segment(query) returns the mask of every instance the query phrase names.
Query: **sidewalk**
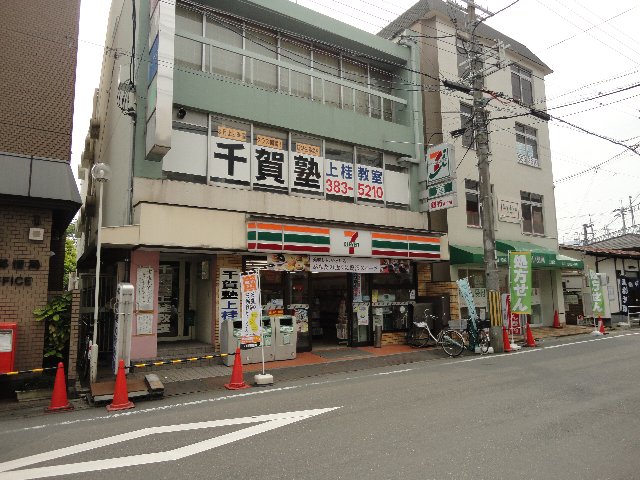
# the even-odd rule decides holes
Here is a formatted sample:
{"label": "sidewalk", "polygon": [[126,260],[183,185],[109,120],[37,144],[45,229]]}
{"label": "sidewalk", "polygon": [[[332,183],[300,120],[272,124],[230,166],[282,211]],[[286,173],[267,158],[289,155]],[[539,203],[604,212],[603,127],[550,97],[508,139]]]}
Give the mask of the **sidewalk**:
{"label": "sidewalk", "polygon": [[[414,348],[407,345],[388,345],[380,348],[370,347],[338,347],[330,349],[299,353],[295,359],[282,361],[266,362],[265,371],[273,375],[275,382],[286,381],[334,373],[343,373],[396,365],[401,365],[435,359],[444,358],[440,347]],[[232,368],[217,364],[208,366],[196,366],[182,365],[176,368],[155,371],[165,386],[165,396],[177,395],[222,389],[230,379]],[[549,327],[532,328],[532,333],[536,341],[574,335],[589,334],[594,328],[581,326],[567,325],[559,330]],[[242,365],[246,384],[253,382],[253,374],[262,372],[262,364]],[[142,369],[132,375],[141,377],[150,372]],[[471,355],[467,351],[463,355]]]}
{"label": "sidewalk", "polygon": [[[402,365],[445,358],[440,347],[416,348],[405,345],[388,345],[380,348],[370,347],[338,347],[310,352],[298,353],[296,358],[291,360],[270,362],[265,364],[265,371],[273,375],[275,383],[336,373],[352,372],[388,366]],[[182,364],[168,369],[140,368],[129,374],[129,378],[140,378],[149,373],[156,373],[165,386],[165,396],[183,395],[193,393],[224,389],[224,384],[229,383],[232,369],[219,363],[219,359],[207,361],[208,365],[196,365]],[[561,329],[554,329],[550,327],[532,328],[533,337],[543,345],[545,340],[574,335],[589,334],[594,328],[579,326],[567,325]],[[0,418],[8,414],[12,416],[22,416],[40,412],[48,405],[48,401],[21,403],[14,401],[0,401]],[[252,383],[254,374],[262,371],[262,364],[243,365],[244,380],[248,384]],[[82,399],[70,400],[78,408],[87,408],[86,402]],[[462,355],[474,355],[466,351]]]}

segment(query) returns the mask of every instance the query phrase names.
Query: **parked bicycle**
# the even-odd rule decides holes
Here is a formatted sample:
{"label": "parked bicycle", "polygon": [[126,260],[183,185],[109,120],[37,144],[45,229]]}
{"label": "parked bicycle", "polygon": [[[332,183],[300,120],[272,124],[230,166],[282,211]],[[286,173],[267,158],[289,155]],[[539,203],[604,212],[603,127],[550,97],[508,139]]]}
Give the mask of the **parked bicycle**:
{"label": "parked bicycle", "polygon": [[479,320],[474,322],[472,319],[467,319],[467,326],[466,330],[468,338],[468,343],[467,347],[470,351],[475,352],[477,346],[481,354],[485,354],[488,353],[490,345],[490,337],[488,331],[489,325],[489,321],[485,320]]}
{"label": "parked bicycle", "polygon": [[464,347],[464,339],[461,333],[453,329],[442,329],[435,337],[429,327],[429,321],[434,322],[437,318],[424,311],[424,322],[413,322],[412,326],[407,333],[407,343],[412,346],[419,347],[428,347],[430,342],[434,342],[435,345],[440,346],[446,354],[452,357],[456,357],[463,353]]}
{"label": "parked bicycle", "polygon": [[84,381],[88,379],[90,370],[92,348],[93,344],[91,336],[92,330],[92,322],[84,322],[83,320],[84,330],[86,333],[84,337],[83,342],[79,350],[80,354],[78,360],[78,366],[77,373],[79,380]]}

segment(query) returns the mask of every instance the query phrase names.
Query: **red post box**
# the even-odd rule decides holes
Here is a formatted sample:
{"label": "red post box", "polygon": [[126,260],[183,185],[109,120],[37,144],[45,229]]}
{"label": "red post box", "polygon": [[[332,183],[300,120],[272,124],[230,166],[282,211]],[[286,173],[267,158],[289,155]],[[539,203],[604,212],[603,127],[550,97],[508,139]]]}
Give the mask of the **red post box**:
{"label": "red post box", "polygon": [[15,323],[0,322],[0,373],[14,371],[17,333],[17,324]]}

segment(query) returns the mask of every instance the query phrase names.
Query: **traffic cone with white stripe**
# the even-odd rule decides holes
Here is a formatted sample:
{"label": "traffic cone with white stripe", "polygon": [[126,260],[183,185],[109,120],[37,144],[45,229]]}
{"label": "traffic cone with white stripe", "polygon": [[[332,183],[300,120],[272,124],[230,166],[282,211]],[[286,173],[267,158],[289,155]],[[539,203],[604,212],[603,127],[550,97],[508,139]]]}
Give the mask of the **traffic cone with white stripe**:
{"label": "traffic cone with white stripe", "polygon": [[134,408],[135,407],[134,403],[129,400],[128,395],[126,379],[126,375],[124,369],[124,362],[121,358],[119,361],[112,403],[106,406],[107,411],[114,411]]}

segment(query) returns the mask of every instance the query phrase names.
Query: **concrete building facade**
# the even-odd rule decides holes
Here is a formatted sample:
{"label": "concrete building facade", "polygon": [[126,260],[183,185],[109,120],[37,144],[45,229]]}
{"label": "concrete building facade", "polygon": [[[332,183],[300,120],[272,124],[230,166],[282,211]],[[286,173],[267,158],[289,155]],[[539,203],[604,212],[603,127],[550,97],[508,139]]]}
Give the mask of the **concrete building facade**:
{"label": "concrete building facade", "polygon": [[131,2],[115,0],[111,8],[101,82],[95,98],[92,128],[82,164],[83,171],[80,262],[88,272],[93,268],[96,237],[95,187],[88,172],[93,163],[109,164],[114,176],[104,187],[102,240],[105,271],[118,282],[129,281],[136,287],[136,310],[132,329],[131,358],[142,359],[160,356],[163,345],[180,341],[200,342],[220,349],[222,324],[239,319],[238,274],[260,268],[264,316],[295,316],[299,350],[329,344],[372,345],[375,326],[382,326],[384,342],[402,342],[411,319],[409,306],[425,293],[424,283],[430,278],[430,263],[448,259],[447,236],[430,230],[427,217],[420,209],[419,188],[423,125],[417,48],[376,37],[285,0],[171,2],[135,1],[136,27],[131,22]]}

